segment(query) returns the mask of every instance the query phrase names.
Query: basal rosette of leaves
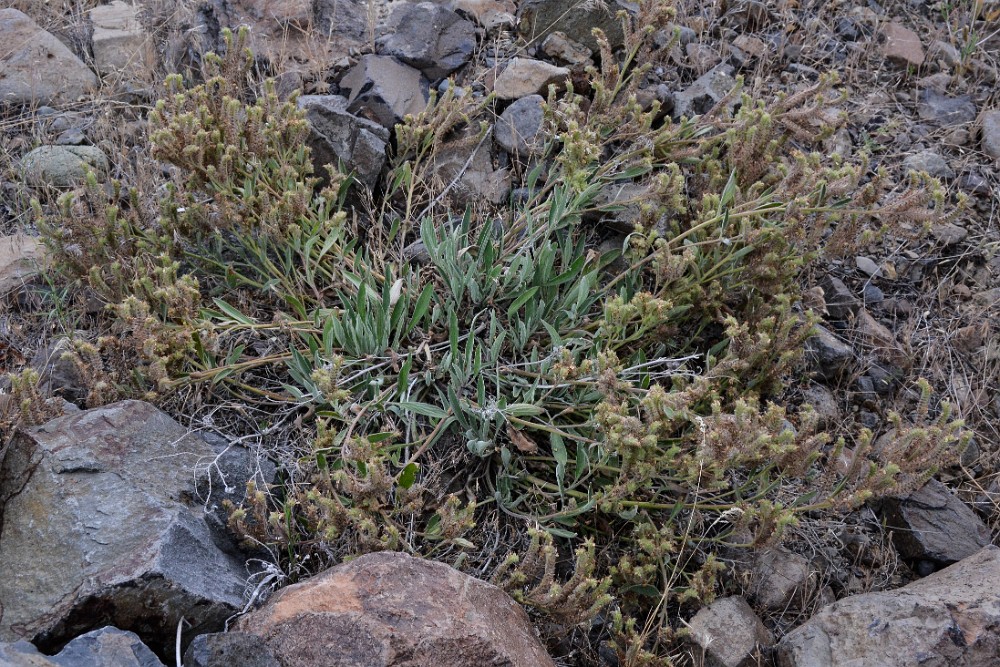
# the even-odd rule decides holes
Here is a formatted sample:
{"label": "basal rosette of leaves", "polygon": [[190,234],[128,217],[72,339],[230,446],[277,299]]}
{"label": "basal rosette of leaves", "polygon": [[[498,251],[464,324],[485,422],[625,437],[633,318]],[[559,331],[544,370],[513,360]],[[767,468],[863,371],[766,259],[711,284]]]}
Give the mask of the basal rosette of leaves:
{"label": "basal rosette of leaves", "polygon": [[[768,400],[797,364],[815,318],[798,303],[802,277],[818,259],[843,252],[886,225],[941,216],[944,195],[929,179],[889,193],[863,159],[843,165],[808,151],[833,125],[831,79],[773,101],[735,92],[706,115],[676,122],[635,101],[640,80],[657,53],[648,36],[664,19],[663,6],[650,2],[635,30],[627,19],[625,55],[604,50],[586,93],[552,91],[545,109],[548,142],[522,175],[527,197],[499,207],[455,208],[433,170],[434,156],[448,135],[486,119],[492,101],[446,96],[400,126],[385,190],[368,201],[347,176],[333,172],[322,187],[303,143],[309,128],[293,101],[280,102],[269,84],[256,96],[248,85],[249,59],[240,35],[230,37],[228,56],[208,58],[205,82],[187,86],[176,76],[150,118],[153,156],[178,168],[153,210],[148,192],[108,197],[96,184],[64,200],[62,213],[44,224],[47,242],[67,278],[84,280],[109,303],[108,335],[82,359],[107,401],[116,393],[168,399],[178,393],[262,413],[312,436],[285,458],[281,489],[251,489],[247,505],[232,509],[232,525],[243,537],[273,549],[288,573],[298,577],[344,557],[379,549],[407,550],[491,575],[554,624],[579,624],[611,605],[607,631],[615,636],[623,665],[667,659],[677,606],[710,600],[722,568],[713,554],[721,545],[754,547],[779,539],[783,529],[815,510],[847,508],[925,480],[960,441],[960,424],[924,408],[920,428],[899,429],[901,445],[873,454],[870,433],[832,442],[807,409],[793,416]],[[630,206],[640,211],[622,247],[602,252],[600,222]],[[608,195],[624,184],[641,185],[641,197],[624,201]],[[404,251],[417,241],[427,254],[412,262]],[[571,574],[559,564],[576,552]]]}

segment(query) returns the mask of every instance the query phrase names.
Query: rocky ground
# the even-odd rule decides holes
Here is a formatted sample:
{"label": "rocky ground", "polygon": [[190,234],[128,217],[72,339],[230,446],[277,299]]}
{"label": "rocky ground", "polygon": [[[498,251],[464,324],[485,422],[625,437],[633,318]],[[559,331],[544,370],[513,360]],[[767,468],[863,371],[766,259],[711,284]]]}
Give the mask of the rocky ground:
{"label": "rocky ground", "polygon": [[[499,205],[516,196],[541,142],[544,97],[587,84],[585,69],[603,56],[591,28],[604,29],[612,50],[622,47],[623,33],[612,12],[636,10],[629,3],[553,0],[454,0],[417,3],[345,0],[143,0],[109,3],[18,1],[0,12],[0,372],[37,368],[44,390],[67,401],[53,420],[0,440],[0,642],[0,663],[16,665],[156,665],[182,659],[184,665],[636,665],[598,643],[581,649],[579,637],[539,639],[526,613],[499,589],[453,570],[402,555],[371,554],[284,590],[251,612],[285,576],[263,553],[245,553],[227,532],[223,500],[240,501],[247,482],[274,484],[276,461],[209,432],[206,407],[165,400],[166,413],[140,400],[93,408],[78,368],[61,357],[64,336],[86,330],[91,312],[59,307],[59,286],[46,270],[31,198],[53,208],[59,194],[82,184],[89,169],[103,181],[155,179],[166,169],[148,156],[147,117],[168,72],[197,73],[207,52],[222,48],[221,28],[249,24],[256,69],[307,113],[313,156],[321,163],[342,162],[366,188],[380,189],[397,122],[424,109],[431,91],[495,98],[489,108],[490,133],[452,138],[436,153],[434,171],[454,201]],[[828,113],[846,112],[846,122],[821,145],[828,155],[867,156],[870,168],[902,182],[915,170],[940,179],[952,214],[923,231],[911,222],[808,275],[802,299],[824,318],[809,345],[809,369],[790,380],[781,397],[790,410],[809,402],[830,432],[846,434],[868,427],[885,443],[893,437],[889,411],[914,412],[920,376],[950,402],[973,436],[959,460],[912,494],[874,502],[848,514],[824,514],[790,529],[782,546],[732,559],[734,576],[716,601],[680,621],[691,633],[673,653],[676,660],[717,666],[994,665],[1000,652],[1000,553],[994,545],[1000,523],[1000,349],[993,334],[1000,295],[1000,228],[997,213],[1000,149],[1000,6],[992,2],[742,2],[678,3],[674,19],[653,35],[663,51],[641,85],[639,104],[658,102],[673,119],[708,112],[741,80],[752,99],[796,91],[834,72],[844,98]],[[407,249],[411,262],[427,252],[418,240]],[[627,228],[601,232],[619,245]]]}

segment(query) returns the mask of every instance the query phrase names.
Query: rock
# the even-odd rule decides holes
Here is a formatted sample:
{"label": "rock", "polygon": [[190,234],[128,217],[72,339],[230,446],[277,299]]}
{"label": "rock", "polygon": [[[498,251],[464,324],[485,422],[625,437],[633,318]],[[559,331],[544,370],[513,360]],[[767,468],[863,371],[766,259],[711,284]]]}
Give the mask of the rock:
{"label": "rock", "polygon": [[516,7],[512,0],[452,0],[449,4],[451,9],[468,15],[488,31],[513,27],[516,21],[515,17]]}
{"label": "rock", "polygon": [[851,290],[838,278],[828,274],[820,282],[820,286],[823,290],[827,309],[831,317],[836,320],[846,320],[860,308],[860,303]]}
{"label": "rock", "polygon": [[473,665],[506,665],[510,667],[554,667],[554,662],[546,653],[523,609],[501,590],[437,562],[427,561],[401,553],[382,552],[369,554],[337,566],[309,580],[280,590],[263,608],[239,619],[236,629],[259,635],[283,667],[312,667],[330,660],[325,656],[337,656],[337,665],[344,667],[466,667]]}
{"label": "rock", "polygon": [[227,535],[213,532],[205,520],[204,502],[195,497],[194,468],[218,458],[216,450],[150,404],[136,401],[125,401],[96,409],[73,413],[17,434],[0,466],[0,562],[4,563],[4,576],[0,578],[0,640],[29,639],[44,651],[84,632],[110,624],[135,632],[161,655],[173,654],[176,628],[182,617],[190,624],[185,641],[198,634],[220,630],[227,619],[243,606],[243,591],[247,573],[245,559],[237,554]]}
{"label": "rock", "polygon": [[812,385],[802,391],[802,403],[811,405],[819,418],[818,428],[831,428],[841,425],[841,413],[836,399],[831,391],[822,385]]}
{"label": "rock", "polygon": [[38,350],[29,365],[39,374],[39,386],[44,394],[50,394],[77,405],[82,405],[88,394],[87,383],[80,369],[70,356],[75,350],[72,339],[63,337]]}
{"label": "rock", "polygon": [[884,325],[877,320],[864,308],[859,308],[856,318],[856,327],[862,339],[874,348],[877,356],[883,359],[896,359],[902,352],[892,332]]}
{"label": "rock", "polygon": [[813,369],[821,376],[828,380],[834,380],[851,365],[854,359],[853,349],[826,328],[821,326],[815,326],[816,334],[810,337],[806,343],[806,353]]}
{"label": "rock", "polygon": [[79,146],[87,143],[86,135],[80,129],[72,128],[59,134],[53,142],[54,145],[63,146]]}
{"label": "rock", "polygon": [[556,66],[546,62],[522,57],[515,57],[497,77],[494,86],[497,98],[505,100],[513,100],[537,94],[547,95],[549,85],[563,86],[570,73],[567,68]]}
{"label": "rock", "polygon": [[992,196],[992,187],[985,177],[977,170],[973,170],[962,175],[959,180],[959,187],[964,191],[970,194],[986,197]]}
{"label": "rock", "polygon": [[686,45],[685,49],[688,62],[693,69],[698,73],[702,73],[707,71],[718,64],[722,60],[717,52],[709,46],[695,42]]}
{"label": "rock", "polygon": [[511,187],[511,175],[508,169],[494,167],[491,155],[492,137],[492,130],[481,140],[478,132],[468,132],[463,136],[443,144],[434,156],[434,172],[445,185],[454,183],[448,193],[448,197],[454,200],[461,207],[485,200],[493,204],[501,204],[507,200]]}
{"label": "rock", "polygon": [[149,76],[155,64],[155,53],[151,40],[144,31],[139,19],[140,7],[120,0],[115,0],[109,4],[100,5],[90,10],[89,14],[93,27],[93,36],[92,40],[95,65],[100,73],[105,75],[116,72],[123,72],[135,76]]}
{"label": "rock", "polygon": [[543,109],[544,99],[538,95],[529,95],[518,100],[509,106],[500,116],[494,130],[494,138],[499,146],[512,155],[524,157],[538,154],[543,146],[544,138],[541,132],[544,114]]}
{"label": "rock", "polygon": [[239,4],[255,19],[262,22],[269,23],[280,29],[295,28],[302,30],[308,29],[310,21],[313,17],[311,0],[238,0]]}
{"label": "rock", "polygon": [[624,0],[611,0],[605,3],[593,3],[583,4],[576,0],[526,0],[520,7],[518,18],[518,29],[523,38],[530,40],[539,39],[555,31],[563,32],[568,38],[580,43],[596,52],[599,47],[596,39],[591,32],[594,27],[603,31],[613,50],[620,48],[624,42],[624,33],[620,22],[616,16],[617,12],[623,10],[635,14],[635,6]]}
{"label": "rock", "polygon": [[930,231],[932,236],[940,243],[946,246],[955,245],[964,241],[968,236],[968,230],[963,226],[953,223],[944,223],[942,224],[936,224],[932,226]]}
{"label": "rock", "polygon": [[551,58],[561,61],[570,65],[583,65],[588,64],[592,61],[593,51],[585,46],[568,38],[564,33],[557,31],[548,35],[542,43],[542,51]]}
{"label": "rock", "polygon": [[57,655],[47,656],[39,652],[37,648],[28,642],[22,640],[11,644],[0,644],[0,663],[6,667],[164,667],[162,663],[150,649],[134,633],[111,627],[105,627],[80,636],[70,641]]}
{"label": "rock", "polygon": [[889,61],[902,66],[911,66],[918,67],[923,64],[925,56],[924,50],[919,37],[915,32],[896,22],[891,22],[883,27],[883,34],[885,41],[883,48],[883,54]]}
{"label": "rock", "polygon": [[406,116],[418,114],[425,109],[429,97],[427,81],[418,70],[403,64],[388,56],[365,55],[347,73],[340,82],[341,89],[349,92],[347,111],[363,116],[390,130]]}
{"label": "rock", "polygon": [[92,171],[100,178],[104,177],[109,169],[109,163],[105,154],[98,148],[91,146],[42,146],[33,150],[23,157],[20,165],[22,176],[29,185],[38,188],[49,186],[59,188],[71,188],[82,184],[86,179],[87,172]]}
{"label": "rock", "polygon": [[409,244],[402,249],[402,257],[406,262],[421,265],[426,265],[430,263],[432,258],[425,244],[420,239]]}
{"label": "rock", "polygon": [[872,277],[878,276],[881,272],[881,267],[873,260],[867,257],[862,256],[858,256],[855,260],[856,265],[859,270],[860,271],[867,276]]}
{"label": "rock", "polygon": [[71,103],[93,91],[99,83],[96,75],[56,37],[42,29],[26,15],[15,9],[0,9],[0,44],[4,44],[3,56],[0,60],[0,103],[19,105]]}
{"label": "rock", "polygon": [[767,53],[769,47],[764,41],[751,35],[741,34],[736,37],[733,41],[733,46],[750,56],[755,58],[763,56]]}
{"label": "rock", "polygon": [[259,636],[243,632],[228,632],[203,635],[194,638],[184,655],[183,662],[185,667],[281,667],[281,665],[270,651]]}
{"label": "rock", "polygon": [[930,54],[940,58],[948,67],[958,67],[961,63],[961,56],[957,48],[950,43],[939,40],[934,40],[929,49]]}
{"label": "rock", "polygon": [[305,111],[310,127],[310,135],[307,142],[312,152],[313,163],[318,168],[329,164],[342,167],[346,173],[351,173],[365,188],[374,189],[386,161],[386,150],[389,139],[389,131],[377,123],[357,117],[347,111],[348,100],[338,95],[310,96],[301,96],[297,103],[299,108]]}
{"label": "rock", "polygon": [[878,287],[870,283],[864,285],[862,293],[862,301],[865,306],[873,306],[881,304],[885,300],[885,296],[882,290]]}
{"label": "rock", "polygon": [[1000,589],[995,585],[1000,578],[1000,548],[989,546],[957,564],[897,590],[852,596],[833,603],[781,639],[776,648],[779,667],[989,667],[994,667],[1000,651]]}
{"label": "rock", "polygon": [[925,172],[934,177],[939,178],[955,178],[955,173],[941,155],[932,150],[925,150],[918,153],[907,156],[903,162],[904,169],[920,172]]}
{"label": "rock", "polygon": [[814,571],[806,557],[788,551],[782,548],[772,548],[761,553],[755,561],[753,571],[755,582],[751,589],[752,596],[756,603],[770,610],[781,611],[790,608],[799,608],[812,591],[816,584]]}
{"label": "rock", "polygon": [[980,135],[981,133],[981,145],[984,152],[995,161],[1000,161],[1000,110],[991,110],[984,113],[981,120]]}
{"label": "rock", "polygon": [[432,81],[446,76],[468,62],[477,44],[475,26],[450,9],[433,2],[422,2],[418,3],[402,2],[393,9],[387,24],[388,33],[379,40],[378,45],[382,53],[393,56],[405,63],[421,71]]}
{"label": "rock", "polygon": [[972,122],[977,116],[976,106],[970,95],[950,97],[928,88],[921,91],[918,102],[918,114],[921,119],[941,126],[959,125]]}
{"label": "rock", "polygon": [[943,484],[936,480],[931,480],[920,489],[903,498],[892,498],[884,500],[881,505],[881,513],[886,523],[886,529],[892,532],[893,541],[902,558],[912,561],[930,561],[938,566],[951,564],[968,557],[990,543],[990,531],[975,513]]}
{"label": "rock", "polygon": [[773,636],[753,611],[745,599],[739,596],[719,598],[700,610],[688,624],[691,631],[691,641],[703,651],[705,667],[750,667],[758,664],[758,647],[770,647],[774,641]]}
{"label": "rock", "polygon": [[733,69],[729,66],[724,64],[713,68],[697,79],[685,90],[676,94],[673,116],[677,118],[684,116],[689,117],[706,113],[718,103],[737,85],[732,76]]}
{"label": "rock", "polygon": [[37,264],[42,255],[42,247],[36,238],[20,233],[7,236],[0,236],[0,297],[22,286],[38,273]]}

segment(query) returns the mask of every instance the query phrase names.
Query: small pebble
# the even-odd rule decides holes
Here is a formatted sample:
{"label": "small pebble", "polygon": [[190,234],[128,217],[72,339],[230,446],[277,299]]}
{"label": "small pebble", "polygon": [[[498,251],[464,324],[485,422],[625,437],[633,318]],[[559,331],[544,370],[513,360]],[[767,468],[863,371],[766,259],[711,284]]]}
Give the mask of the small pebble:
{"label": "small pebble", "polygon": [[862,256],[858,256],[856,259],[856,266],[861,272],[870,277],[876,276],[880,274],[880,268],[878,264],[870,258]]}

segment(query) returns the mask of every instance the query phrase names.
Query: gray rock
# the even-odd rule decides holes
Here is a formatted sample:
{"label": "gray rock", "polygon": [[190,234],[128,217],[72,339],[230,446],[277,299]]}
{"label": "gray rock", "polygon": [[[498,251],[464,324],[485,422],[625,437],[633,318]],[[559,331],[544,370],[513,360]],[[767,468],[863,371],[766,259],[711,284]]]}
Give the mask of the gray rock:
{"label": "gray rock", "polygon": [[698,78],[685,90],[676,94],[673,115],[676,118],[705,114],[718,104],[736,85],[736,80],[732,77],[733,68],[724,64],[710,70]]}
{"label": "gray rock", "polygon": [[386,149],[390,133],[378,123],[357,117],[347,111],[348,102],[345,98],[335,95],[313,96],[301,96],[298,101],[298,107],[306,112],[306,118],[310,124],[310,135],[307,142],[312,151],[313,163],[317,168],[328,165],[340,166],[348,173],[352,173],[363,186],[369,189],[374,188],[386,161]]}
{"label": "gray rock", "polygon": [[3,56],[0,60],[0,102],[18,105],[41,104],[64,104],[73,102],[95,90],[99,82],[97,77],[76,55],[54,36],[41,28],[25,14],[15,9],[0,9],[0,44],[4,44]]}
{"label": "gray rock", "polygon": [[38,273],[37,265],[43,254],[43,247],[37,238],[21,233],[0,237],[0,296],[3,296],[32,280]]}
{"label": "gray rock", "polygon": [[365,55],[347,73],[340,82],[341,89],[349,92],[347,111],[367,118],[390,130],[408,114],[416,115],[425,109],[429,96],[429,83],[419,71],[388,56]]}
{"label": "gray rock", "polygon": [[494,167],[491,154],[492,140],[492,129],[481,140],[478,132],[467,132],[451,141],[445,142],[435,154],[433,168],[435,175],[445,184],[451,186],[447,196],[461,207],[485,200],[495,205],[507,201],[511,187],[511,177],[509,169]]}
{"label": "gray rock", "polygon": [[493,665],[509,667],[555,667],[537,636],[525,611],[501,590],[443,564],[399,553],[383,552],[368,554],[334,567],[304,582],[282,589],[262,608],[238,619],[237,630],[258,634],[284,667],[306,667],[323,663],[351,667],[462,667]]}
{"label": "gray rock", "polygon": [[816,572],[804,556],[779,548],[772,548],[761,553],[755,561],[753,571],[755,580],[751,590],[752,597],[757,604],[770,610],[779,611],[789,608],[799,608],[816,586]]}
{"label": "gray rock", "polygon": [[781,639],[776,649],[778,667],[965,667],[995,667],[1000,650],[1000,590],[995,583],[1000,580],[1000,549],[989,546],[957,564],[897,590],[852,596],[833,603]]}
{"label": "gray rock", "polygon": [[857,256],[855,259],[855,264],[860,271],[867,276],[874,277],[881,273],[881,267],[873,259],[863,256]]}
{"label": "gray rock", "polygon": [[986,178],[978,171],[974,170],[966,173],[961,176],[959,180],[959,186],[962,190],[971,194],[986,197],[992,196],[993,193],[992,188]]}
{"label": "gray rock", "polygon": [[928,88],[921,91],[918,103],[918,114],[921,119],[940,126],[970,123],[976,118],[977,113],[976,106],[970,95],[951,97]]}
{"label": "gray rock", "polygon": [[827,310],[831,317],[837,320],[845,320],[857,312],[861,304],[851,290],[838,278],[828,274],[820,281],[820,286],[823,290]]}
{"label": "gray rock", "polygon": [[47,656],[39,652],[35,646],[23,640],[8,644],[0,644],[0,665],[7,667],[163,667],[163,663],[155,655],[139,638],[136,634],[111,627],[105,627],[85,634],[70,641],[59,653],[53,656]]}
{"label": "gray rock", "polygon": [[955,173],[951,168],[946,160],[938,153],[932,150],[925,150],[918,153],[907,156],[903,162],[904,169],[921,172],[925,172],[937,178],[954,178]]}
{"label": "gray rock", "polygon": [[235,632],[217,633],[197,636],[191,643],[184,655],[183,661],[185,667],[281,667],[280,663],[268,649],[262,638],[252,633]]}
{"label": "gray rock", "polygon": [[528,0],[520,6],[518,17],[518,30],[525,39],[534,40],[557,31],[564,33],[568,38],[580,43],[596,52],[598,48],[597,40],[591,32],[594,27],[603,30],[613,50],[619,48],[624,44],[624,33],[620,22],[616,16],[617,11],[624,10],[634,14],[637,8],[632,3],[621,0],[612,0],[606,3],[582,3],[577,0]]}
{"label": "gray rock", "polygon": [[981,143],[983,151],[991,158],[996,161],[1000,161],[1000,110],[991,110],[985,112],[982,117],[980,130],[981,136]]}
{"label": "gray rock", "polygon": [[512,0],[450,0],[448,4],[449,8],[471,17],[484,28],[488,31],[494,31],[498,29],[512,29],[516,22],[515,16],[516,6]]}
{"label": "gray rock", "polygon": [[854,353],[851,347],[828,329],[822,326],[816,326],[816,334],[807,339],[806,348],[806,356],[810,360],[812,368],[821,376],[829,380],[833,380],[843,373],[854,362]]}
{"label": "gray rock", "polygon": [[929,561],[939,566],[952,564],[975,553],[990,543],[990,531],[975,513],[943,484],[936,480],[930,480],[927,484],[907,497],[886,499],[881,505],[881,513],[886,523],[886,529],[892,532],[894,544],[902,557],[911,561]]}
{"label": "gray rock", "polygon": [[422,71],[430,80],[441,79],[468,62],[477,44],[475,26],[449,9],[433,2],[410,3],[405,1],[394,8],[388,22],[388,33],[379,40],[380,51]]}
{"label": "gray rock", "polygon": [[873,306],[881,304],[885,300],[885,296],[882,290],[878,286],[868,283],[864,285],[862,293],[862,299],[865,306]]}
{"label": "gray rock", "polygon": [[54,141],[54,145],[63,146],[78,146],[86,144],[87,140],[83,131],[76,128],[71,128],[59,134]]}
{"label": "gray rock", "polygon": [[704,667],[749,667],[758,665],[759,648],[772,646],[774,639],[743,597],[733,596],[718,599],[700,610],[688,624],[691,631],[691,641],[700,648],[704,659]]}
{"label": "gray rock", "polygon": [[819,418],[818,428],[832,428],[840,425],[841,417],[841,412],[835,396],[829,389],[821,385],[812,385],[802,391],[802,399],[803,403],[811,405]]}
{"label": "gray rock", "polygon": [[544,99],[538,95],[529,95],[518,100],[509,106],[500,116],[494,130],[494,139],[499,146],[512,155],[526,157],[539,154],[545,142],[541,132],[544,117],[543,110]]}
{"label": "gray rock", "polygon": [[140,7],[120,0],[116,0],[111,3],[94,7],[89,13],[93,28],[92,42],[95,66],[103,74],[122,72],[135,77],[148,76],[155,63],[155,53],[152,40],[145,32],[139,19]]}
{"label": "gray rock", "polygon": [[101,179],[108,173],[109,165],[106,155],[98,148],[91,146],[42,146],[33,150],[23,157],[20,164],[21,172],[26,182],[33,187],[43,187],[70,188],[84,183],[88,171],[92,171]]}
{"label": "gray rock", "polygon": [[60,397],[71,403],[82,405],[88,394],[87,382],[73,358],[74,344],[70,338],[60,338],[37,351],[29,365],[39,374],[39,385],[43,393]]}
{"label": "gray rock", "polygon": [[563,86],[570,73],[568,69],[530,58],[515,57],[497,77],[494,86],[497,98],[504,100],[518,99],[536,94],[546,95],[550,85]]}
{"label": "gray rock", "polygon": [[963,226],[953,223],[945,223],[932,226],[931,231],[931,235],[940,243],[946,246],[951,245],[955,245],[964,241],[968,236],[968,230]]}
{"label": "gray rock", "polygon": [[242,607],[246,575],[245,559],[237,554],[228,536],[212,531],[196,495],[193,473],[197,465],[217,457],[212,447],[153,406],[137,401],[129,401],[67,415],[17,435],[0,466],[0,557],[5,573],[0,579],[0,640],[29,639],[43,649],[54,647],[79,634],[108,624],[135,632],[161,654],[172,654],[177,625],[182,617],[191,625],[184,637],[220,630],[227,618]]}
{"label": "gray rock", "polygon": [[593,55],[593,51],[585,46],[568,38],[564,33],[556,31],[548,35],[542,43],[542,51],[550,57],[570,65],[583,65],[591,62]]}

